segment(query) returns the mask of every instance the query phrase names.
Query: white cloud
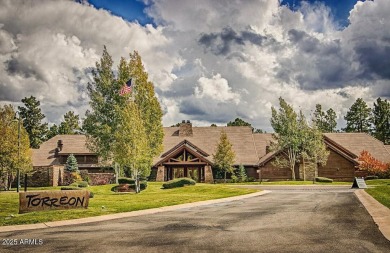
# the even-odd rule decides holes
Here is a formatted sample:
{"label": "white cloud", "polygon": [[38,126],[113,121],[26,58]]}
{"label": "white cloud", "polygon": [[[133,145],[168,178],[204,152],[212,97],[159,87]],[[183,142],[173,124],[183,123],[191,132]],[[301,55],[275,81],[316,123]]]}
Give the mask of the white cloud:
{"label": "white cloud", "polygon": [[234,93],[229,85],[227,80],[225,79],[218,73],[210,78],[203,77],[199,78],[198,83],[194,90],[196,98],[202,98],[207,97],[216,101],[227,102],[231,101],[238,105],[240,97],[239,93]]}

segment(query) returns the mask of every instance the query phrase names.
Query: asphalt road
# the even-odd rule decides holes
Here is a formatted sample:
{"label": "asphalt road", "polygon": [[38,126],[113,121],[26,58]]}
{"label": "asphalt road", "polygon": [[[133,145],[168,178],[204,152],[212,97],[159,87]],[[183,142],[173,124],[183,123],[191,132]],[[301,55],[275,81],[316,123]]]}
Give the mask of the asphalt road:
{"label": "asphalt road", "polygon": [[[268,194],[239,201],[190,208],[150,215],[79,225],[34,230],[0,233],[1,244],[16,239],[18,245],[10,246],[0,245],[0,252],[200,252],[322,252],[390,252],[390,242],[384,238],[368,213],[355,196],[351,190],[341,188],[335,189],[313,189],[304,187],[291,189],[276,189]],[[39,245],[20,245],[20,239],[30,239],[30,244],[35,242]]]}

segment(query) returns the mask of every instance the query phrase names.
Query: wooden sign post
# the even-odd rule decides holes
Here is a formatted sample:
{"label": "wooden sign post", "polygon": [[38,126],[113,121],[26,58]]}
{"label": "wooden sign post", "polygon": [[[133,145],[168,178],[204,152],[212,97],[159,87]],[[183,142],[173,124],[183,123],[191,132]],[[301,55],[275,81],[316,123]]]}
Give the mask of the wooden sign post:
{"label": "wooden sign post", "polygon": [[19,213],[23,213],[36,211],[55,210],[67,209],[82,208],[87,208],[89,203],[89,192],[85,190],[70,190],[66,191],[53,191],[31,192],[19,192]]}
{"label": "wooden sign post", "polygon": [[355,177],[352,187],[353,188],[366,189],[367,187],[366,182],[365,184],[364,178],[359,178]]}

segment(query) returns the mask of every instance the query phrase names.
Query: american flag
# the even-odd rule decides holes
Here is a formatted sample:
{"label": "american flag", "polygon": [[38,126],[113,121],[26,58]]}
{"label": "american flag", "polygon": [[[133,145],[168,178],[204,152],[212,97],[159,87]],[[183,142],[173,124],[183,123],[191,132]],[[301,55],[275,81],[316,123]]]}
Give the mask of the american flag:
{"label": "american flag", "polygon": [[131,92],[132,90],[132,79],[129,79],[124,85],[121,89],[119,94],[122,96],[126,94]]}

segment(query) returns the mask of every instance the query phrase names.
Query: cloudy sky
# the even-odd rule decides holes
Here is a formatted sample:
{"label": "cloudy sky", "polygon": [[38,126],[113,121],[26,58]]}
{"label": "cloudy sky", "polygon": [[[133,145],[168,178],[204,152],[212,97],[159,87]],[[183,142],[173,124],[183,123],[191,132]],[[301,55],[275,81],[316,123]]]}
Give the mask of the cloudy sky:
{"label": "cloudy sky", "polygon": [[298,110],[302,109],[308,117],[318,102],[326,109],[332,106],[339,118],[339,128],[345,124],[342,118],[348,109],[357,98],[362,97],[370,106],[377,97],[390,99],[390,0],[363,1],[349,0],[307,1],[287,0],[126,0],[54,1],[42,0],[26,1],[0,0],[0,104],[11,103],[17,106],[23,97],[34,95],[41,101],[43,110],[49,123],[58,123],[65,112],[72,110],[83,116],[88,106],[86,86],[91,80],[91,71],[106,45],[116,64],[121,56],[127,57],[134,50],[139,50],[150,78],[154,82],[164,113],[163,124],[168,126],[186,119],[198,126],[215,124],[222,125],[238,116],[257,128],[272,131],[269,121],[272,106],[278,106],[278,97],[283,97]]}

